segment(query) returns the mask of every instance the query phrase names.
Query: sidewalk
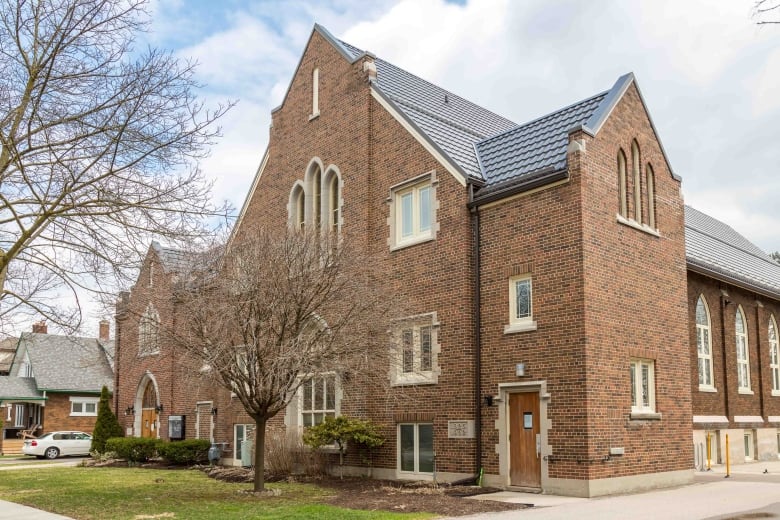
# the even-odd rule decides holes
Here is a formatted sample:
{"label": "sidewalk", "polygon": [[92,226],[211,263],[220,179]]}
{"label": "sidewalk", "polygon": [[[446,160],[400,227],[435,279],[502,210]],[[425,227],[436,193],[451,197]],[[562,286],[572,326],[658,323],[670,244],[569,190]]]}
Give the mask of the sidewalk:
{"label": "sidewalk", "polygon": [[[776,514],[780,509],[780,461],[770,461],[735,465],[731,467],[731,477],[725,478],[725,466],[713,466],[712,471],[695,473],[695,483],[685,486],[628,495],[600,497],[589,499],[525,493],[502,492],[491,496],[503,501],[528,504],[534,504],[532,509],[473,515],[459,518],[473,520],[508,520],[512,519],[545,520],[569,519],[588,520],[630,519],[639,520],[697,520],[708,519],[767,508]],[[490,495],[480,495],[478,499],[489,499]]]}
{"label": "sidewalk", "polygon": [[60,515],[39,510],[18,504],[0,500],[0,520],[17,520],[21,519],[28,520],[73,520],[69,517]]}

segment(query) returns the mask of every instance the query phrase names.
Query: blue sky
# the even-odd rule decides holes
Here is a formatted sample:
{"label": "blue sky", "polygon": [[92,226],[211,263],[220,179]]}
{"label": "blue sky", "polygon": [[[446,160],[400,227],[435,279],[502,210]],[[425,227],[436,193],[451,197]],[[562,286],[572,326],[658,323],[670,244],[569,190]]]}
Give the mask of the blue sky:
{"label": "blue sky", "polygon": [[207,104],[235,98],[240,103],[222,122],[224,136],[201,167],[215,182],[215,195],[241,207],[266,145],[271,109],[279,104],[315,21],[327,27],[334,35],[520,123],[610,88],[620,74],[634,71],[675,172],[682,176],[686,202],[724,221],[769,252],[780,248],[780,147],[774,142],[780,111],[780,25],[757,27],[751,17],[752,0],[698,0],[598,1],[425,0],[239,1],[156,0],[152,4],[154,20],[148,42],[199,62],[198,77],[206,86],[202,93]]}

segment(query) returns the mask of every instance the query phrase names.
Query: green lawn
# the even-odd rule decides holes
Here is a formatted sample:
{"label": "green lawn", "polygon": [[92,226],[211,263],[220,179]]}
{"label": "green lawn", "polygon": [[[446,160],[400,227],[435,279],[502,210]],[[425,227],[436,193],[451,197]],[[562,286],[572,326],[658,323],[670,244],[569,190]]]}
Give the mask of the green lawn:
{"label": "green lawn", "polygon": [[282,489],[282,495],[275,497],[257,497],[239,492],[251,489],[251,484],[232,484],[210,479],[198,470],[157,470],[134,468],[104,468],[68,467],[43,469],[4,471],[0,474],[0,500],[11,501],[72,517],[80,520],[97,519],[103,520],[144,518],[213,519],[306,519],[315,518],[319,520],[406,519],[426,519],[435,516],[430,514],[405,514],[351,510],[331,506],[321,503],[329,491],[310,484],[275,483],[266,486]]}

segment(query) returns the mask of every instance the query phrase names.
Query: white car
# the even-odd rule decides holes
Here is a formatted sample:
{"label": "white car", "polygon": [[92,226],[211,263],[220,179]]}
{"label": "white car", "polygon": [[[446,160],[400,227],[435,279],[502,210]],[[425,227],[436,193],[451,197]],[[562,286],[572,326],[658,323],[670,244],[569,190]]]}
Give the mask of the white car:
{"label": "white car", "polygon": [[33,455],[38,458],[55,459],[60,456],[75,455],[89,455],[91,445],[92,435],[78,431],[58,431],[47,433],[35,439],[29,439],[25,440],[22,452],[26,455]]}

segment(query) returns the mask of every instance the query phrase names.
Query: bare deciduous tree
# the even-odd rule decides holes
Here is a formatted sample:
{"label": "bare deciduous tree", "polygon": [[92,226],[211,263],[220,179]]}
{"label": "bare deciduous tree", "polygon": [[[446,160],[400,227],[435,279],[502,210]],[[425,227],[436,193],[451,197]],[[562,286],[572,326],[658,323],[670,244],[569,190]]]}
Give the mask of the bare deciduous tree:
{"label": "bare deciduous tree", "polygon": [[174,331],[173,342],[190,354],[194,369],[213,379],[222,387],[234,393],[256,425],[254,490],[264,490],[264,442],[267,422],[286,408],[300,387],[316,376],[333,373],[343,383],[342,388],[382,389],[388,381],[388,367],[395,354],[389,346],[388,332],[390,311],[398,305],[382,290],[372,266],[377,264],[344,243],[332,248],[318,232],[288,232],[280,234],[253,231],[253,238],[227,247],[218,271],[209,269],[215,255],[209,253],[188,276],[182,276],[176,296],[182,330]]}
{"label": "bare deciduous tree", "polygon": [[753,16],[758,25],[773,24],[780,24],[780,0],[755,0],[753,8]]}
{"label": "bare deciduous tree", "polygon": [[[225,213],[210,203],[210,187],[195,165],[219,131],[212,125],[231,104],[207,111],[195,96],[194,64],[153,48],[134,48],[134,41],[150,23],[145,0],[0,0],[0,321],[20,312],[37,313],[69,329],[80,324],[79,289],[113,291],[113,282],[129,281],[151,235],[162,235],[170,241],[199,235],[204,229],[204,216]],[[50,301],[53,293],[64,288],[74,295],[77,307],[65,312]]]}

